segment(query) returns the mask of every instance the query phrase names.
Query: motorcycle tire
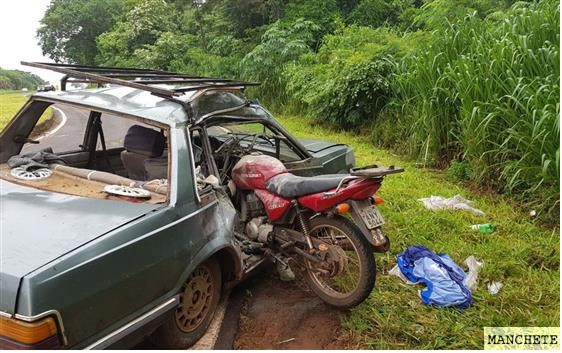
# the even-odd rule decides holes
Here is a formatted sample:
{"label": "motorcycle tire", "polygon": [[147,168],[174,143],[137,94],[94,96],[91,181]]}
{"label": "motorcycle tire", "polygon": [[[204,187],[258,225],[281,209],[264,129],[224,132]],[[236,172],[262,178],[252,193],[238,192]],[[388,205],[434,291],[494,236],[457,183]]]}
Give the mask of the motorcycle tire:
{"label": "motorcycle tire", "polygon": [[360,264],[360,272],[358,282],[352,292],[343,295],[321,284],[309,267],[305,273],[305,279],[311,290],[324,301],[333,306],[340,308],[352,308],[363,302],[369,295],[374,287],[376,279],[376,266],[374,256],[370,245],[356,226],[352,222],[342,216],[330,217],[319,216],[314,218],[310,221],[310,235],[314,235],[315,231],[322,227],[336,228],[346,236],[352,244]]}

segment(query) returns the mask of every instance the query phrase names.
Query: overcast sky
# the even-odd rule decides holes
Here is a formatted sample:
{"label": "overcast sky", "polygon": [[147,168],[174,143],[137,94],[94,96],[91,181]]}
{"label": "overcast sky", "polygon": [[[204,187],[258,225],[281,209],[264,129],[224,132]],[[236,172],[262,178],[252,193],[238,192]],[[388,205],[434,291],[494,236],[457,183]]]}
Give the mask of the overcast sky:
{"label": "overcast sky", "polygon": [[2,0],[0,3],[0,67],[7,69],[16,69],[33,72],[44,79],[53,83],[59,83],[61,75],[45,70],[28,67],[20,65],[20,61],[34,61],[51,62],[53,61],[43,56],[36,37],[36,31],[39,26],[39,22],[47,8],[51,0]]}

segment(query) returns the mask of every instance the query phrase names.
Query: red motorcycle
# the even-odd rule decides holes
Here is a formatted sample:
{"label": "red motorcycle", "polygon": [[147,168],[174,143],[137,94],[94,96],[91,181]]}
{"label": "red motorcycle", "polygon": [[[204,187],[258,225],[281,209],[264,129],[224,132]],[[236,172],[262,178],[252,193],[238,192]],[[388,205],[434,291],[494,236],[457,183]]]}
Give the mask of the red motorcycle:
{"label": "red motorcycle", "polygon": [[239,212],[240,222],[235,234],[240,241],[245,253],[268,256],[290,271],[294,264],[304,272],[304,277],[313,291],[326,302],[337,307],[347,308],[355,306],[365,300],[374,287],[376,270],[373,252],[386,252],[389,248],[389,240],[380,229],[384,221],[377,207],[383,200],[374,194],[380,188],[384,175],[401,172],[403,168],[382,168],[375,165],[353,169],[349,175],[326,175],[310,177],[302,177],[291,174],[279,160],[265,155],[245,155],[232,168],[231,177],[235,186],[234,203]]}

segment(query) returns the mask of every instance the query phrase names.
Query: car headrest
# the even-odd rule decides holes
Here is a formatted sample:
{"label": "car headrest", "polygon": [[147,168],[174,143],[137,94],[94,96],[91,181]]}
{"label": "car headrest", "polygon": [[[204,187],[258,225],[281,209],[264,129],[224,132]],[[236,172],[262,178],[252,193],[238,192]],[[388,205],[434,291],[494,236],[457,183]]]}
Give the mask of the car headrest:
{"label": "car headrest", "polygon": [[144,155],[150,157],[158,157],[162,155],[166,142],[165,136],[160,132],[153,129],[144,127],[139,125],[133,125],[128,130],[124,139],[124,146],[127,151]]}

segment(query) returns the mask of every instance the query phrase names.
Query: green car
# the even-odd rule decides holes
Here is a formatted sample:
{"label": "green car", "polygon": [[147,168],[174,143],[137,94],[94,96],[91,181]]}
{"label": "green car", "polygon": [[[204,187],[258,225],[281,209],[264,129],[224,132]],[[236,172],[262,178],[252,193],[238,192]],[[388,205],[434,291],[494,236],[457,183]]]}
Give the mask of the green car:
{"label": "green car", "polygon": [[[354,164],[354,153],[347,145],[293,138],[258,102],[247,100],[241,91],[252,83],[189,76],[153,70],[90,67],[31,63],[66,75],[62,82],[88,82],[106,86],[92,89],[35,93],[0,134],[0,152],[0,348],[37,349],[57,348],[92,349],[131,347],[147,337],[162,348],[179,348],[191,346],[204,334],[213,316],[223,289],[238,284],[266,260],[245,255],[235,237],[233,228],[236,211],[223,191],[229,163],[225,159],[213,158],[217,147],[234,138],[252,140],[251,149],[279,158],[294,174],[306,175],[346,173]],[[39,118],[51,106],[54,118],[46,121]]]}

